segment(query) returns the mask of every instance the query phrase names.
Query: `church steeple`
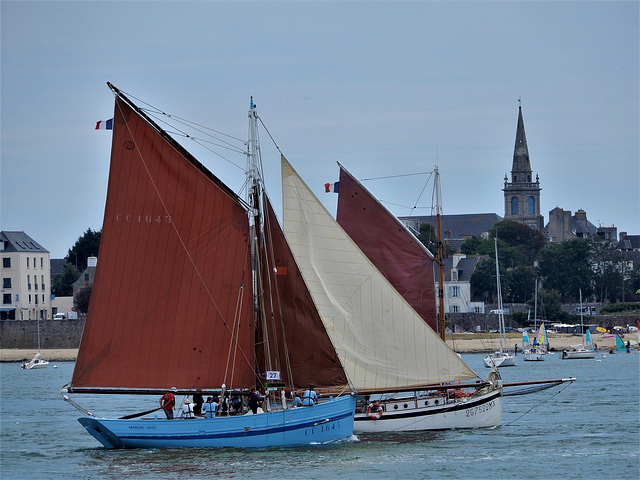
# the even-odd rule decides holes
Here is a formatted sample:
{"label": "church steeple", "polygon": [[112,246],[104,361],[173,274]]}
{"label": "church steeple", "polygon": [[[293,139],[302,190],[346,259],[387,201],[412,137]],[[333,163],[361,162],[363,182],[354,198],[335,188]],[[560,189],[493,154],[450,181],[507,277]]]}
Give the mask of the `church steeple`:
{"label": "church steeple", "polygon": [[541,232],[544,226],[544,219],[540,214],[540,187],[538,175],[533,181],[528,147],[526,137],[521,105],[519,105],[516,135],[511,174],[511,183],[505,174],[504,182],[505,220],[511,220],[521,222]]}
{"label": "church steeple", "polygon": [[526,181],[531,182],[531,178],[532,172],[531,168],[528,148],[526,138],[521,106],[519,106],[519,110],[513,159],[512,170],[512,182],[516,183]]}

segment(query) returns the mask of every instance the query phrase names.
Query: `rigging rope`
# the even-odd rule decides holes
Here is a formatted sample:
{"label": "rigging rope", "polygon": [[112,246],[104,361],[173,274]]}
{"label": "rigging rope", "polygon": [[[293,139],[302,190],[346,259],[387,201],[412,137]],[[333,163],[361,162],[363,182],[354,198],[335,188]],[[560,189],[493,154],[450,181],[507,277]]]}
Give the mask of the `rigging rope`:
{"label": "rigging rope", "polygon": [[[552,396],[544,400],[533,406],[528,410],[518,417],[514,419],[506,424],[508,426],[522,418],[529,413],[534,409],[543,404],[549,401],[564,391],[568,386],[572,384],[572,382],[570,382],[562,388]],[[509,394],[505,394],[503,391],[503,396],[523,395],[527,393],[531,393],[533,391],[538,391],[538,390],[526,389],[522,389],[527,392],[521,393],[517,393],[521,391],[519,391]],[[556,384],[549,385],[543,385],[539,390],[543,390],[558,385]]]}

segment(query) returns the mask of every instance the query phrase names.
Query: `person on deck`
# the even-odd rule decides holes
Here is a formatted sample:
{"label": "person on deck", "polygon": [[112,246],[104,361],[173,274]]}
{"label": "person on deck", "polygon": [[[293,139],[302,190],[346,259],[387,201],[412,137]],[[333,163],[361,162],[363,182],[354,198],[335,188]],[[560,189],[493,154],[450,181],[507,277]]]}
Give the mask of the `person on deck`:
{"label": "person on deck", "polygon": [[257,414],[257,412],[259,405],[264,399],[264,397],[261,397],[257,392],[255,387],[254,387],[250,389],[249,400],[249,407],[251,410],[253,414]]}
{"label": "person on deck", "polygon": [[314,390],[314,385],[310,385],[309,389],[303,393],[302,405],[305,406],[312,406],[318,403],[317,396],[316,392]]}
{"label": "person on deck", "polygon": [[218,406],[218,403],[214,402],[213,397],[208,397],[206,402],[203,404],[202,411],[204,413],[205,417],[206,418],[210,419],[215,417],[215,413]]}
{"label": "person on deck", "polygon": [[200,416],[204,400],[200,389],[197,389],[193,396],[193,409],[196,416]]}
{"label": "person on deck", "polygon": [[187,397],[184,401],[183,408],[182,417],[186,419],[191,418],[195,418],[194,410],[194,406]]}
{"label": "person on deck", "polygon": [[174,392],[177,391],[176,387],[172,387],[170,391],[164,394],[159,400],[160,406],[163,410],[168,420],[174,418],[173,410],[175,405],[175,397]]}

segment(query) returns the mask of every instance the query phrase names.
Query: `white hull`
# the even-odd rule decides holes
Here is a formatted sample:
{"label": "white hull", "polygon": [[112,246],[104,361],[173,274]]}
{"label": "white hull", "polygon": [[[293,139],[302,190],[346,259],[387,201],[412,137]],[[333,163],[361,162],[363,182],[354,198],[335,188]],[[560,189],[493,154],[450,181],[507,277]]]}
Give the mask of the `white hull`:
{"label": "white hull", "polygon": [[514,356],[510,354],[501,352],[495,352],[484,357],[484,362],[486,367],[490,368],[494,366],[499,367],[516,366],[516,362]]}
{"label": "white hull", "polygon": [[27,363],[23,363],[22,366],[23,369],[29,369],[27,370],[36,369],[41,369],[46,368],[49,366],[49,362],[45,360],[41,360],[40,357],[40,353],[37,353],[31,361]]}
{"label": "white hull", "polygon": [[561,359],[594,359],[597,353],[598,352],[594,351],[585,349],[572,349],[570,350],[563,350],[561,355]]}
{"label": "white hull", "polygon": [[545,352],[536,350],[537,351],[529,350],[525,350],[524,353],[524,360],[527,361],[544,361],[545,359]]}
{"label": "white hull", "polygon": [[382,407],[382,414],[376,419],[369,417],[366,412],[356,412],[353,433],[401,432],[405,431],[442,430],[493,427],[501,424],[501,405],[502,393],[501,389],[495,389],[487,393],[471,397],[455,398],[428,396],[410,397],[377,402]]}

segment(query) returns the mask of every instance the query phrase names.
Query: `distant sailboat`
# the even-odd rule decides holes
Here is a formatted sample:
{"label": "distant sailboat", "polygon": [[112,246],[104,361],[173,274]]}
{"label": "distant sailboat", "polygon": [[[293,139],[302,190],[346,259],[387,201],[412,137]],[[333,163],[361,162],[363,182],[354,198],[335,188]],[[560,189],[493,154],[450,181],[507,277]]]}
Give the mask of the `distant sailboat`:
{"label": "distant sailboat", "polygon": [[585,332],[583,320],[582,298],[581,291],[580,289],[580,303],[581,329],[583,333],[583,344],[577,345],[573,345],[568,349],[563,349],[561,356],[562,359],[591,359],[595,358],[597,352],[595,351],[591,337],[590,331],[587,328],[585,336]]}
{"label": "distant sailboat", "polygon": [[539,345],[531,345],[526,331],[523,331],[523,354],[525,361],[543,361],[545,356],[545,352],[543,348]]}
{"label": "distant sailboat", "polygon": [[499,320],[498,324],[500,345],[500,350],[489,354],[483,358],[486,367],[499,367],[516,366],[515,356],[502,349],[504,342],[506,348],[506,337],[504,317],[504,311],[502,301],[501,283],[500,278],[497,242],[497,236],[494,240],[495,244],[496,268],[497,293],[498,301],[498,316]]}
{"label": "distant sailboat", "polygon": [[[315,443],[320,444],[352,437],[355,406],[351,385],[274,216],[262,182],[262,164],[257,132],[259,119],[252,99],[249,111],[249,139],[246,145],[248,197],[244,201],[207,169],[118,89],[109,84],[116,97],[109,182],[98,264],[87,319],[71,383],[65,393],[161,395],[174,386],[178,394],[189,395],[200,389],[203,395],[219,395],[222,401],[238,396],[245,399],[236,411],[243,412],[253,385],[267,391],[263,413],[244,415],[217,414],[215,419],[134,418],[153,411],[112,419],[98,418],[64,395],[63,397],[86,414],[78,420],[92,436],[108,448],[208,447],[221,448],[285,447]],[[294,407],[292,392],[312,385],[338,393],[312,407]]]}
{"label": "distant sailboat", "polygon": [[38,350],[34,357],[28,362],[22,363],[22,369],[30,370],[35,369],[41,369],[49,367],[49,361],[41,359],[41,355],[40,348],[41,350],[40,329],[40,321],[38,317],[37,322],[37,346]]}
{"label": "distant sailboat", "polygon": [[616,337],[616,351],[626,351],[626,346],[624,342],[618,333],[615,333]]}

